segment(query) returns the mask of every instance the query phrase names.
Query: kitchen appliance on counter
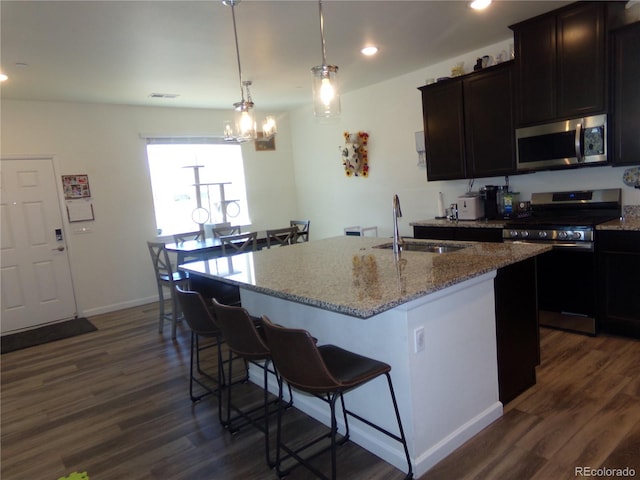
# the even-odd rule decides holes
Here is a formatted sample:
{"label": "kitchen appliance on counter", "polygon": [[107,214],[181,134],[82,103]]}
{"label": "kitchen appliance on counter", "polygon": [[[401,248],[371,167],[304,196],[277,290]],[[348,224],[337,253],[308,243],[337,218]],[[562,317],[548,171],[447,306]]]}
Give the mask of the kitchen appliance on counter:
{"label": "kitchen appliance on counter", "polygon": [[587,164],[601,164],[607,162],[607,116],[603,114],[594,116],[574,119],[516,129],[516,158],[518,171],[529,171],[542,170]]}
{"label": "kitchen appliance on counter", "polygon": [[537,279],[539,314],[539,324],[543,325],[596,336],[598,330],[597,279],[595,247],[595,225],[621,217],[621,189],[599,189],[595,190],[532,193],[530,205],[530,216],[509,221],[503,230],[504,242],[545,243],[554,246],[551,251],[537,257]]}
{"label": "kitchen appliance on counter", "polygon": [[484,218],[484,202],[479,194],[471,192],[458,197],[457,202],[458,216],[458,220],[476,220]]}
{"label": "kitchen appliance on counter", "polygon": [[500,187],[492,185],[488,185],[480,188],[480,196],[483,202],[484,213],[485,217],[483,218],[490,220],[498,218],[498,213],[497,194]]}

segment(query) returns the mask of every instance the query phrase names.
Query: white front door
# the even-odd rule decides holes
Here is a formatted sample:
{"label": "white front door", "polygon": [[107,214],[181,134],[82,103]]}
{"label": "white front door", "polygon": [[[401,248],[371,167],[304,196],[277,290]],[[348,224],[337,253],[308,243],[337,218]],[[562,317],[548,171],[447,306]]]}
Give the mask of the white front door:
{"label": "white front door", "polygon": [[76,317],[75,299],[62,222],[62,218],[52,158],[34,158],[30,159],[2,159],[0,166],[0,233],[0,273],[1,307],[0,330],[2,334],[25,329],[35,326]]}

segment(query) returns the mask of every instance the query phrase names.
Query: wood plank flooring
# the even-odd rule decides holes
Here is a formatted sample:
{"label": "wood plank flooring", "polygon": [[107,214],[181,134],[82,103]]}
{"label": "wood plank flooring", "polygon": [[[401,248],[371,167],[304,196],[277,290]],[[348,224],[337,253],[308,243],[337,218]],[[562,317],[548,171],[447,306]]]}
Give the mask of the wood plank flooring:
{"label": "wood plank flooring", "polygon": [[[262,434],[249,426],[232,436],[218,425],[217,400],[212,396],[192,405],[188,395],[189,335],[185,325],[180,325],[177,341],[171,341],[168,326],[163,336],[157,333],[157,307],[153,304],[89,318],[99,330],[73,338],[1,355],[1,454],[0,475],[3,480],[54,480],[75,471],[86,471],[92,480],[251,479],[274,479],[277,475],[265,466]],[[506,406],[505,415],[428,472],[420,479],[575,479],[574,467],[632,467],[640,477],[640,341],[604,336],[594,338],[544,329],[542,333],[542,356],[537,385]],[[344,479],[402,479],[403,473],[350,442],[339,449],[339,476]],[[323,426],[294,409],[287,411],[287,428],[296,432],[320,432]],[[244,384],[237,392],[239,401],[260,401],[259,388]],[[315,478],[304,469],[296,469],[287,479]],[[317,464],[326,469],[327,457],[320,457]]]}

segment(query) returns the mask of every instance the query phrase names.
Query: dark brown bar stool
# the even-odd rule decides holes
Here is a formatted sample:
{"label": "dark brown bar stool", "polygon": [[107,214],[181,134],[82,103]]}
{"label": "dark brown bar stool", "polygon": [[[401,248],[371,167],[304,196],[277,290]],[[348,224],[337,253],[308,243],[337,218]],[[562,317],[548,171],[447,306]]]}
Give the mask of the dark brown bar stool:
{"label": "dark brown bar stool", "polygon": [[[263,379],[264,399],[263,404],[245,411],[232,404],[231,397],[232,389],[230,384],[226,389],[226,418],[220,421],[231,433],[235,433],[243,426],[250,424],[262,431],[265,435],[265,452],[267,464],[271,469],[276,465],[271,459],[269,452],[269,416],[276,413],[275,408],[270,412],[270,407],[279,404],[280,398],[269,401],[268,382],[268,373],[274,374],[278,378],[275,369],[269,368],[271,364],[271,353],[265,342],[260,318],[252,317],[247,310],[241,307],[224,305],[212,298],[212,308],[216,322],[223,334],[230,351],[229,355],[233,354],[263,369]],[[227,378],[231,379],[233,362],[227,361],[228,369]],[[289,388],[289,401],[283,406],[286,408],[291,406],[292,402],[291,390]],[[262,415],[255,415],[258,411],[263,409]],[[232,409],[236,414],[233,418],[231,415]],[[242,418],[241,424],[236,422]]]}
{"label": "dark brown bar stool", "polygon": [[[335,410],[337,398],[340,398],[346,431],[340,443],[345,443],[349,438],[348,416],[353,417],[402,444],[406,457],[408,469],[406,479],[413,478],[412,466],[390,375],[391,367],[387,364],[343,349],[333,345],[318,346],[307,330],[287,328],[272,324],[267,317],[263,315],[263,327],[273,362],[279,374],[279,396],[282,400],[282,379],[295,389],[314,395],[330,404],[331,428],[329,433],[296,448],[289,447],[282,439],[282,407],[278,411],[276,466],[278,477],[285,477],[296,465],[286,470],[281,469],[282,461],[293,458],[320,478],[329,479],[325,475],[307,461],[321,453],[315,452],[307,458],[301,457],[303,452],[326,437],[330,437],[330,444],[322,452],[331,449],[331,479],[336,480],[336,443],[337,424]],[[398,425],[399,434],[395,434],[346,409],[343,394],[383,375],[386,377]],[[286,455],[280,456],[283,449]]]}

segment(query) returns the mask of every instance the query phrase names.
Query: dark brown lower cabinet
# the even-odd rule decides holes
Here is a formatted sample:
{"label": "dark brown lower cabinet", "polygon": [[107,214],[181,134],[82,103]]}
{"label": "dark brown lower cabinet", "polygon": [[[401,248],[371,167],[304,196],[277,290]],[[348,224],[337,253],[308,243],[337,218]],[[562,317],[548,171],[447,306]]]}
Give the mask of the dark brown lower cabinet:
{"label": "dark brown lower cabinet", "polygon": [[602,332],[636,338],[640,338],[640,232],[632,231],[597,231],[598,274],[600,295],[600,310],[599,327]]}
{"label": "dark brown lower cabinet", "polygon": [[536,261],[534,257],[498,270],[494,281],[495,295],[497,350],[499,398],[504,405],[536,383],[536,373],[535,368],[540,362],[538,313],[536,287]]}

